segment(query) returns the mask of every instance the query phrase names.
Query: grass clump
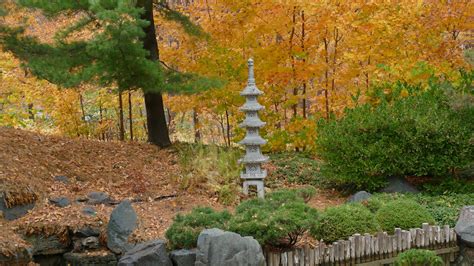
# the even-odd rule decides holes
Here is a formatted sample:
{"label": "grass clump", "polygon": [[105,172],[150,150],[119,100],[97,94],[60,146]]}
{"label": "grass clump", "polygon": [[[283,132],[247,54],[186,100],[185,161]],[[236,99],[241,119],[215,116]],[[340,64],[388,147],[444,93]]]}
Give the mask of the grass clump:
{"label": "grass clump", "polygon": [[311,231],[311,235],[317,239],[323,239],[325,242],[330,243],[342,239],[346,239],[356,233],[375,233],[380,229],[373,213],[363,206],[359,204],[345,204],[339,206],[327,208],[320,216],[316,225]]}
{"label": "grass clump", "polygon": [[178,214],[174,219],[174,221],[170,228],[165,233],[167,240],[168,238],[170,248],[174,249],[187,248],[192,248],[196,247],[198,237],[201,231],[205,229],[218,228],[225,230],[227,227],[227,222],[231,219],[231,214],[227,211],[217,212],[208,207],[199,207],[192,210],[191,213],[184,215]]}
{"label": "grass clump", "polygon": [[421,227],[423,223],[427,223],[434,224],[435,222],[433,217],[426,208],[417,203],[416,201],[408,199],[397,199],[399,200],[394,200],[383,205],[376,213],[376,218],[378,222],[383,230],[389,232],[393,232],[395,228],[408,229],[413,228],[417,228]]}
{"label": "grass clump", "polygon": [[179,183],[182,189],[191,190],[204,189],[217,197],[220,203],[227,205],[231,205],[237,202],[239,198],[240,186],[240,178],[241,165],[237,162],[241,155],[241,151],[237,149],[226,148],[213,145],[189,144],[180,144],[177,148],[182,173],[178,178],[177,183]]}
{"label": "grass clump", "polygon": [[443,266],[444,263],[441,257],[437,256],[435,252],[430,250],[416,249],[410,249],[398,255],[394,265],[399,266]]}

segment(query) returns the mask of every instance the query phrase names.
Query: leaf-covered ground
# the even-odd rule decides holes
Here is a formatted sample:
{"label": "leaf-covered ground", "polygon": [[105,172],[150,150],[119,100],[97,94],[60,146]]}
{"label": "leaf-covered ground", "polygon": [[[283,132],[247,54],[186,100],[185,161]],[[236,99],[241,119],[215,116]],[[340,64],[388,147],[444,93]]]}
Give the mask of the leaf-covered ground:
{"label": "leaf-covered ground", "polygon": [[[108,193],[115,202],[128,198],[134,200],[133,206],[139,217],[139,228],[131,235],[131,241],[140,241],[160,238],[164,239],[164,233],[171,223],[174,216],[180,212],[187,212],[197,206],[208,206],[218,209],[225,208],[217,202],[218,196],[204,190],[187,190],[179,189],[179,176],[185,174],[179,164],[177,149],[160,149],[153,145],[143,143],[107,142],[83,139],[72,139],[55,136],[48,136],[20,130],[0,127],[0,192],[9,193],[9,203],[14,205],[36,200],[36,207],[23,217],[10,222],[0,217],[0,253],[7,254],[17,248],[21,248],[27,245],[20,237],[21,233],[30,234],[39,232],[61,236],[64,232],[69,231],[88,225],[93,225],[105,230],[109,216],[114,206],[106,205],[95,205],[96,214],[91,216],[81,212],[88,205],[82,201],[90,191],[100,191]],[[321,209],[329,205],[339,204],[344,201],[337,193],[319,190],[317,195],[308,203],[312,206]],[[72,204],[63,208],[52,205],[48,200],[59,196],[69,198]],[[70,181],[66,184],[56,180],[55,176],[67,176]],[[270,174],[280,166],[269,165]]]}
{"label": "leaf-covered ground", "polygon": [[[108,193],[114,200],[119,201],[126,198],[137,200],[133,205],[139,216],[139,228],[132,237],[138,240],[144,239],[161,238],[177,212],[185,212],[199,205],[211,206],[221,208],[216,200],[198,192],[192,194],[177,190],[173,180],[181,173],[173,150],[161,150],[152,145],[141,143],[103,142],[81,139],[71,139],[53,136],[46,136],[19,130],[0,127],[0,191],[11,193],[11,204],[31,201],[33,197],[37,197],[35,208],[25,216],[17,220],[10,222],[0,218],[0,252],[5,253],[16,245],[26,245],[14,232],[26,232],[41,231],[59,234],[66,228],[73,229],[85,224],[96,224],[104,229],[113,206],[102,205],[94,206],[97,212],[94,216],[84,215],[82,210],[87,204],[75,201],[94,191],[102,191]],[[63,209],[49,203],[49,199],[61,196],[68,197],[73,204]],[[68,185],[54,179],[54,177],[59,175],[67,176],[70,181]],[[176,196],[159,200],[153,199],[170,195]]]}

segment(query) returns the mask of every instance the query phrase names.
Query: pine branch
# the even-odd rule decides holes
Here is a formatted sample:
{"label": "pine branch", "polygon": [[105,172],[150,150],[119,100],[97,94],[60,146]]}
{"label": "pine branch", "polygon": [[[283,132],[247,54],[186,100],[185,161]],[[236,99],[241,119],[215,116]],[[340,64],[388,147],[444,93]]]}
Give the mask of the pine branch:
{"label": "pine branch", "polygon": [[190,35],[201,38],[208,39],[210,36],[198,25],[192,22],[189,17],[171,8],[166,1],[160,0],[155,0],[154,5],[158,12],[163,15],[165,19],[179,23],[185,32]]}

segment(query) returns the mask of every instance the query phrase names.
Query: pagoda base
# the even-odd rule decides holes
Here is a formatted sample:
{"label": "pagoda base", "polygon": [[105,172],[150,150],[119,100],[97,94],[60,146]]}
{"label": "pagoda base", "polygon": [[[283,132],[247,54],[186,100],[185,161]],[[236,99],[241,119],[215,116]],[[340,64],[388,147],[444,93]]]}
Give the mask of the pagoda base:
{"label": "pagoda base", "polygon": [[256,186],[257,190],[258,197],[263,199],[264,197],[265,192],[264,189],[264,184],[263,180],[245,180],[243,183],[243,193],[246,195],[250,194],[249,193],[249,187],[252,186]]}

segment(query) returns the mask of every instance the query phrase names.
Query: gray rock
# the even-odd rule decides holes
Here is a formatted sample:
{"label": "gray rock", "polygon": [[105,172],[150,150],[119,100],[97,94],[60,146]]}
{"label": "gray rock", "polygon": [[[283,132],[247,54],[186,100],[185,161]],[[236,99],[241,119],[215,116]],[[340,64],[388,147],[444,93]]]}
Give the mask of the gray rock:
{"label": "gray rock", "polygon": [[128,250],[133,247],[128,241],[128,237],[133,231],[137,226],[137,216],[129,200],[123,201],[112,211],[107,229],[107,247],[114,252],[118,254],[124,253]]}
{"label": "gray rock", "polygon": [[56,181],[61,182],[65,184],[69,184],[69,178],[66,176],[55,176],[54,179]]}
{"label": "gray rock", "polygon": [[382,192],[389,193],[419,193],[419,190],[408,182],[404,177],[389,177],[388,180],[388,185],[384,188],[380,191]]}
{"label": "gray rock", "polygon": [[196,250],[192,250],[183,249],[179,250],[175,250],[170,253],[170,257],[174,266],[193,266],[195,265],[196,257]]}
{"label": "gray rock", "polygon": [[172,266],[172,263],[166,251],[166,242],[162,240],[156,240],[140,244],[139,244],[127,252],[119,261],[118,266],[152,266],[156,265],[165,266]]}
{"label": "gray rock", "polygon": [[64,254],[64,260],[66,261],[66,265],[76,266],[91,265],[95,265],[108,266],[117,265],[117,260],[116,256],[112,253],[107,251],[102,251],[100,252],[93,252],[81,253],[69,252]]}
{"label": "gray rock", "polygon": [[86,238],[92,236],[99,236],[100,234],[100,229],[97,227],[93,227],[88,226],[80,228],[78,230],[74,232],[74,235],[78,237],[84,237]]}
{"label": "gray rock", "polygon": [[265,261],[261,247],[256,240],[251,237],[243,237],[238,234],[231,232],[226,232],[222,230],[214,228],[215,229],[207,229],[201,232],[199,236],[197,245],[198,247],[195,266],[218,266],[222,265],[229,266],[240,266],[238,265],[259,266],[264,265]]}
{"label": "gray rock", "polygon": [[7,256],[5,255],[0,253],[0,265],[29,265],[28,263],[32,261],[32,255],[28,249],[21,249],[11,256]]}
{"label": "gray rock", "polygon": [[46,237],[41,234],[37,234],[24,237],[26,238],[24,239],[32,245],[32,253],[34,256],[41,255],[51,255],[64,253],[68,250],[70,241],[61,241],[56,235]]}
{"label": "gray rock", "polygon": [[469,247],[473,248],[474,246],[474,205],[472,206],[464,206],[460,213],[460,215],[457,222],[455,226],[455,230],[461,241],[461,242]]}
{"label": "gray rock", "polygon": [[91,192],[87,195],[88,201],[88,203],[91,204],[95,205],[98,204],[106,204],[110,203],[111,200],[108,194],[103,192]]}
{"label": "gray rock", "polygon": [[59,198],[54,198],[50,199],[50,202],[55,205],[59,207],[65,207],[69,205],[70,205],[70,200],[68,198],[64,197],[57,197]]}
{"label": "gray rock", "polygon": [[465,245],[460,245],[460,249],[459,254],[456,260],[452,265],[461,266],[470,266],[474,265],[474,248],[470,248]]}
{"label": "gray rock", "polygon": [[82,209],[82,213],[87,215],[94,216],[97,214],[96,210],[92,207],[87,206]]}
{"label": "gray rock", "polygon": [[56,254],[52,255],[40,255],[34,256],[34,261],[35,265],[39,265],[56,266],[62,266],[67,265],[64,260],[63,255],[64,254]]}
{"label": "gray rock", "polygon": [[13,206],[12,208],[8,208],[5,203],[4,197],[0,195],[0,210],[3,214],[3,218],[10,221],[22,217],[28,213],[28,211],[34,208],[35,204],[34,202],[29,204]]}
{"label": "gray rock", "polygon": [[348,202],[359,202],[364,201],[368,199],[372,196],[371,194],[365,191],[359,191],[350,197],[347,201]]}
{"label": "gray rock", "polygon": [[84,249],[95,249],[99,248],[99,239],[96,237],[93,236],[89,237],[82,239],[81,244],[82,245]]}

